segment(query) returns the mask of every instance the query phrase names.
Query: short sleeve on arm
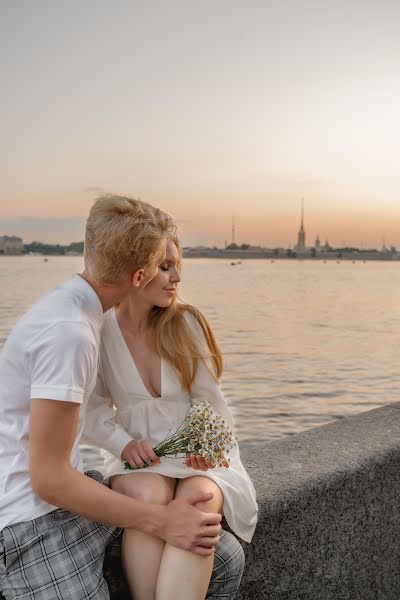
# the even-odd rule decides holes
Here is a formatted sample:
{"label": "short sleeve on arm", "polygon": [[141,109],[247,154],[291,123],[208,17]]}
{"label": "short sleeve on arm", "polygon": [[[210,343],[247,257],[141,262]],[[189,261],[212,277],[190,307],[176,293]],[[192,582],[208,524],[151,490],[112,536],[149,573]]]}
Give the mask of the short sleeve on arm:
{"label": "short sleeve on arm", "polygon": [[87,383],[97,365],[97,344],[93,333],[88,325],[78,322],[59,322],[51,326],[38,336],[31,344],[27,350],[31,377],[31,386],[30,397],[82,403]]}

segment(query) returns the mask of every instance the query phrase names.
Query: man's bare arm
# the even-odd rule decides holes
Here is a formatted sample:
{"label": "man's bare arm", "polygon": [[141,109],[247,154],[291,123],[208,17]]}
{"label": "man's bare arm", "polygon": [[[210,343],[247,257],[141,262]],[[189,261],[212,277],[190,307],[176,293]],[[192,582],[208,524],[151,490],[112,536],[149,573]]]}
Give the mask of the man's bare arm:
{"label": "man's bare arm", "polygon": [[70,455],[75,440],[79,419],[80,405],[76,403],[34,398],[31,402],[29,443],[31,484],[36,494],[49,503],[86,517],[94,521],[112,524],[121,527],[134,528],[159,537],[174,545],[202,555],[211,554],[219,538],[221,516],[213,513],[204,513],[194,508],[196,503],[210,499],[211,494],[202,494],[192,499],[189,503],[176,500],[166,507],[143,503],[109,489],[74,469],[70,462]]}

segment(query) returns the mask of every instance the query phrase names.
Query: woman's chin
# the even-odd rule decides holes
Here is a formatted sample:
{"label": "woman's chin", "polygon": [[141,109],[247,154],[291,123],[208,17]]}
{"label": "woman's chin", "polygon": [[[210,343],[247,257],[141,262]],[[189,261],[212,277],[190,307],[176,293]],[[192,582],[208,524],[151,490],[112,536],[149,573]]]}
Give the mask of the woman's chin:
{"label": "woman's chin", "polygon": [[172,301],[172,297],[171,299],[165,299],[161,300],[154,305],[158,307],[159,308],[167,308],[171,305]]}

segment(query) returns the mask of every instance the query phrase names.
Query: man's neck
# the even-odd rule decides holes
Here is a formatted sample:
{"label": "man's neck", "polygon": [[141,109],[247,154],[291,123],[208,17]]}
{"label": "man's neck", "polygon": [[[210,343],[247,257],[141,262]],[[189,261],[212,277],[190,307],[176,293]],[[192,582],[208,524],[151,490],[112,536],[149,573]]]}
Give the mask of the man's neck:
{"label": "man's neck", "polygon": [[102,306],[104,313],[108,310],[113,306],[119,303],[125,297],[126,293],[126,289],[122,286],[110,284],[99,284],[94,281],[90,276],[86,270],[79,275],[91,286],[98,296]]}

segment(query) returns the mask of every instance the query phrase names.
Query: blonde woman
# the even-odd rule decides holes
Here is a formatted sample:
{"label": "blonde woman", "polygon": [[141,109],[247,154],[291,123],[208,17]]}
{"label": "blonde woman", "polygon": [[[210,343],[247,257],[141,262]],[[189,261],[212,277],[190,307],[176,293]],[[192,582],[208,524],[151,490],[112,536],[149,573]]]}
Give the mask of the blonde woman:
{"label": "blonde woman", "polygon": [[[122,428],[131,437],[120,457],[106,453],[105,474],[113,490],[149,503],[165,505],[176,499],[190,500],[198,492],[210,493],[210,500],[196,504],[202,511],[223,514],[232,530],[245,541],[251,541],[257,518],[257,508],[254,488],[241,462],[237,446],[231,452],[229,466],[214,468],[211,463],[198,456],[190,456],[185,461],[172,458],[157,458],[152,449],[182,422],[192,403],[207,401],[233,427],[232,418],[218,385],[218,380],[222,372],[222,357],[209,323],[197,308],[177,301],[177,289],[180,278],[181,250],[178,239],[172,234],[167,242],[165,258],[160,262],[157,275],[144,286],[140,269],[133,275],[131,290],[124,301],[106,314],[102,337],[100,373],[96,392],[89,403],[93,428],[90,437],[104,448],[109,448],[116,431]],[[213,566],[213,554],[198,555],[166,543],[162,539],[134,529],[125,529],[122,545],[124,567],[134,600],[199,600],[205,598]],[[121,459],[130,463],[133,471],[125,470]],[[152,460],[151,467],[140,470],[146,460]],[[112,412],[112,404],[116,409],[115,417]],[[104,400],[108,396],[108,407]]]}

